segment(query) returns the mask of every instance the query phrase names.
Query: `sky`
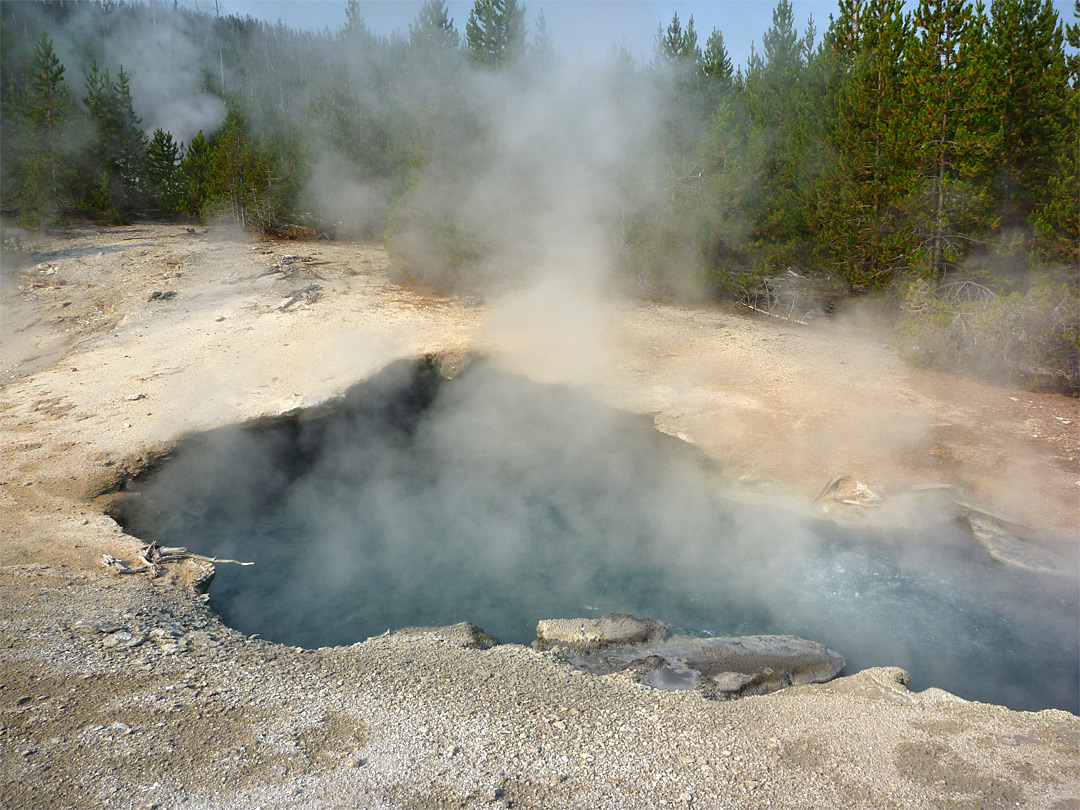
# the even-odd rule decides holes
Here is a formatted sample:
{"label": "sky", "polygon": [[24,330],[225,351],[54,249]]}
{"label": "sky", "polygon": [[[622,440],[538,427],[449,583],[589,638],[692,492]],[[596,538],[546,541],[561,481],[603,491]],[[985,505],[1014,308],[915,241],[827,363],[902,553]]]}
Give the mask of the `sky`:
{"label": "sky", "polygon": [[[761,53],[761,36],[769,28],[776,0],[692,0],[684,2],[633,0],[523,0],[531,39],[534,21],[542,10],[557,51],[570,58],[581,53],[607,53],[613,45],[624,44],[637,57],[651,59],[659,25],[666,27],[676,12],[684,25],[693,16],[701,47],[713,29],[720,29],[734,66],[746,66],[752,44]],[[218,0],[221,13],[255,17],[273,23],[280,20],[292,28],[338,29],[345,23],[347,0]],[[374,33],[387,36],[396,33],[406,35],[422,4],[421,0],[360,0],[364,21]],[[837,0],[791,0],[798,30],[803,33],[811,17],[821,38],[838,6]],[[463,34],[473,0],[446,0],[455,28]],[[1053,0],[1053,4],[1064,21],[1073,21],[1072,0]],[[186,4],[213,13],[215,0],[187,0]],[[913,0],[907,0],[906,6],[914,6]]]}
{"label": "sky", "polygon": [[[590,52],[606,54],[613,45],[625,44],[636,57],[651,59],[658,26],[667,26],[676,12],[684,26],[692,14],[701,47],[714,27],[721,31],[733,63],[737,66],[746,64],[752,40],[760,53],[762,33],[770,26],[775,0],[721,0],[682,2],[646,2],[642,0],[523,0],[531,40],[534,20],[542,10],[557,51],[568,57]],[[253,17],[273,22],[280,20],[290,27],[336,30],[345,23],[346,0],[220,0],[221,13]],[[419,0],[369,0],[360,4],[365,22],[376,34],[387,35],[397,32],[406,35],[422,4]],[[811,15],[820,36],[828,25],[829,15],[835,12],[838,3],[821,0],[792,0],[797,28],[803,32]],[[472,0],[448,0],[447,6],[455,27],[462,34],[472,6]],[[214,0],[190,0],[189,5],[213,12]]]}

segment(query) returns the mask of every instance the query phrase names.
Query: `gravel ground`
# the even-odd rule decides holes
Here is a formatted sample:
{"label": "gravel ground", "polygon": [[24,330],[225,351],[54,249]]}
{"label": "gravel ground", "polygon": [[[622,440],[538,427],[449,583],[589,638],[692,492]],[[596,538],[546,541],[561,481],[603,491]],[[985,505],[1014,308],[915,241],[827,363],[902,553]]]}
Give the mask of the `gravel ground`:
{"label": "gravel ground", "polygon": [[[248,243],[156,224],[28,238],[36,263],[20,274],[4,270],[0,418],[0,806],[7,808],[482,808],[801,808],[1080,808],[1080,718],[1060,711],[1025,713],[960,700],[939,690],[908,692],[899,669],[873,669],[821,685],[728,702],[648,689],[622,675],[584,676],[546,654],[513,644],[475,650],[462,627],[402,631],[341,648],[305,650],[268,643],[224,627],[193,587],[206,570],[194,561],[169,565],[160,579],[112,574],[99,563],[103,552],[134,561],[139,542],[123,534],[96,499],[185,433],[322,401],[395,359],[427,352],[487,351],[537,378],[582,382],[620,407],[653,414],[659,427],[688,437],[739,475],[806,496],[832,471],[872,481],[938,480],[1061,537],[1075,551],[1077,403],[903,369],[882,340],[857,323],[806,330],[726,312],[624,304],[610,306],[573,340],[605,349],[589,362],[560,363],[518,318],[512,341],[496,306],[400,289],[387,279],[385,253],[375,245]],[[899,426],[885,442],[884,423]]]}

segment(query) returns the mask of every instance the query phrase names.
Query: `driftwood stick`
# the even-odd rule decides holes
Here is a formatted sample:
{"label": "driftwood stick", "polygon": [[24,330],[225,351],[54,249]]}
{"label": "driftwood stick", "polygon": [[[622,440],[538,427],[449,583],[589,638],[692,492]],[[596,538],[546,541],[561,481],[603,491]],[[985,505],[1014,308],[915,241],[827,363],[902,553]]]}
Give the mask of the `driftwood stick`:
{"label": "driftwood stick", "polygon": [[739,302],[741,306],[756,312],[785,321],[805,326],[809,326],[809,322],[803,319],[799,319],[794,317],[790,317],[767,310],[745,302]]}
{"label": "driftwood stick", "polygon": [[149,572],[152,579],[161,575],[161,567],[163,563],[183,561],[185,559],[196,559],[216,563],[227,563],[245,566],[254,565],[254,562],[249,562],[205,556],[193,553],[182,547],[162,547],[152,543],[143,547],[140,551],[138,557],[143,566],[134,567],[112,555],[104,554],[102,558],[103,564],[120,574],[135,574]]}
{"label": "driftwood stick", "polygon": [[133,568],[123,561],[109,554],[104,554],[102,558],[103,564],[108,567],[121,574],[135,574],[150,570],[146,566],[138,568]]}
{"label": "driftwood stick", "polygon": [[211,562],[222,563],[229,563],[244,566],[250,566],[256,564],[253,562],[246,562],[230,559],[225,559],[206,556],[197,554],[189,553],[187,557]]}

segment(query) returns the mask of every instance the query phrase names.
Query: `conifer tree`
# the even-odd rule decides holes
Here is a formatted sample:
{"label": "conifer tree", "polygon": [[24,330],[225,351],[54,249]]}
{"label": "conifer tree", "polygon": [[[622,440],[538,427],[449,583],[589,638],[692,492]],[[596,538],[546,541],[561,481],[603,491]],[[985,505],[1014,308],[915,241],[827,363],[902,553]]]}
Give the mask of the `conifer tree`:
{"label": "conifer tree", "polygon": [[12,87],[4,103],[5,157],[4,202],[14,208],[23,222],[35,226],[49,223],[62,215],[69,205],[71,176],[70,163],[72,126],[78,115],[64,77],[65,69],[53,49],[52,41],[44,33],[34,47],[26,85]]}
{"label": "conifer tree", "polygon": [[718,30],[714,29],[707,40],[705,49],[702,55],[702,69],[707,77],[725,91],[731,88],[734,77],[733,66],[728,52],[725,46],[722,33]]}
{"label": "conifer tree", "polygon": [[514,62],[524,54],[526,42],[525,7],[514,0],[475,0],[466,25],[466,40],[470,56],[478,64],[496,67]]}
{"label": "conifer tree", "polygon": [[820,70],[819,59],[812,58],[814,34],[812,22],[802,38],[795,29],[793,11],[789,0],[780,0],[773,13],[773,23],[763,36],[764,58],[752,52],[745,83],[747,109],[755,131],[751,154],[756,182],[756,199],[747,201],[754,210],[754,236],[763,265],[776,269],[791,265],[806,266],[809,261],[809,225],[811,193],[821,139],[821,96],[823,92],[816,72]]}
{"label": "conifer tree", "polygon": [[532,62],[542,68],[550,66],[555,60],[555,55],[554,41],[547,28],[546,17],[541,9],[536,19],[534,35],[528,49]]}
{"label": "conifer tree", "polygon": [[692,73],[696,73],[702,63],[702,54],[698,44],[693,16],[690,17],[684,31],[677,13],[675,13],[665,32],[662,28],[657,33],[657,61],[663,64],[680,66]]}
{"label": "conifer tree", "polygon": [[1057,140],[1053,162],[1045,191],[1031,218],[1035,238],[1033,246],[1036,257],[1042,264],[1053,266],[1064,265],[1074,286],[1080,275],[1080,190],[1080,52],[1080,0],[1074,0],[1073,21],[1065,26],[1065,36],[1072,53],[1068,54],[1066,63],[1071,79],[1067,92],[1067,118]]}
{"label": "conifer tree", "polygon": [[183,155],[181,148],[170,134],[159,128],[155,131],[147,147],[145,163],[145,175],[153,200],[161,213],[173,213],[179,210],[183,201],[182,176],[180,166]]}
{"label": "conifer tree", "polygon": [[901,206],[914,181],[909,145],[904,138],[904,122],[908,115],[901,96],[909,34],[901,0],[847,0],[841,3],[839,16],[833,20],[826,37],[827,58],[833,72],[830,83],[828,117],[829,166],[823,175],[815,211],[815,226],[819,249],[845,281],[860,286],[885,286],[904,268],[908,249]]}
{"label": "conifer tree", "polygon": [[996,225],[989,194],[989,157],[994,154],[1000,134],[993,112],[986,35],[987,20],[981,6],[972,7],[964,0],[921,0],[914,14],[915,35],[910,48],[909,68],[905,77],[905,99],[915,156],[919,164],[922,182],[909,199],[919,244],[913,255],[919,267],[930,276],[939,277],[957,266],[969,252],[974,240],[984,240]]}
{"label": "conifer tree", "polygon": [[108,71],[101,72],[95,60],[90,66],[86,80],[87,93],[84,102],[93,133],[83,158],[84,186],[83,205],[91,215],[125,219],[142,203],[142,160],[145,153],[145,137],[139,127],[141,120],[135,112],[126,73],[121,66],[116,81],[112,80]]}
{"label": "conifer tree", "polygon": [[192,139],[183,156],[179,166],[181,197],[178,208],[181,212],[193,216],[202,216],[210,194],[210,173],[213,160],[213,150],[201,129]]}
{"label": "conifer tree", "polygon": [[1075,132],[1069,105],[1070,90],[1060,22],[1050,0],[994,0],[991,6],[990,44],[997,114],[1001,125],[1000,165],[997,189],[1002,225],[1013,229],[1026,227],[1031,216],[1044,198],[1049,184],[1055,172],[1057,155],[1069,131]]}
{"label": "conifer tree", "polygon": [[371,41],[372,36],[363,18],[358,0],[348,0],[346,11],[346,23],[341,32],[342,39],[352,44],[368,45]]}
{"label": "conifer tree", "polygon": [[425,0],[416,19],[409,27],[409,43],[415,48],[429,51],[452,50],[459,48],[460,37],[453,25],[453,21],[449,16],[444,0]]}
{"label": "conifer tree", "polygon": [[226,118],[214,139],[208,174],[209,204],[223,210],[237,228],[269,227],[279,213],[278,201],[273,192],[276,167],[273,153],[259,145],[251,135],[245,115],[241,111],[238,99],[229,102]]}

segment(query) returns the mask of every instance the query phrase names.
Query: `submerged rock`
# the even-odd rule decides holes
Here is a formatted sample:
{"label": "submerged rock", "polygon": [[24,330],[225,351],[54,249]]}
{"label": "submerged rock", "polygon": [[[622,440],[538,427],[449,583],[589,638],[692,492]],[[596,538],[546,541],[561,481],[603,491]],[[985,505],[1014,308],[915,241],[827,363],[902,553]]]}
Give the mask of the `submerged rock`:
{"label": "submerged rock", "polygon": [[577,618],[541,620],[537,626],[537,637],[532,646],[539,650],[563,649],[577,653],[588,653],[619,645],[631,645],[662,641],[671,637],[671,632],[663,623],[619,613],[609,613],[598,619]]}
{"label": "submerged rock", "polygon": [[846,663],[842,656],[818,643],[793,636],[764,635],[760,636],[698,638],[671,635],[665,624],[618,614],[610,614],[599,620],[579,619],[545,621],[538,626],[538,638],[534,645],[540,649],[556,649],[575,668],[598,675],[626,671],[639,682],[661,690],[672,691],[697,689],[709,698],[724,699],[764,694],[798,684],[826,682],[838,676]]}

